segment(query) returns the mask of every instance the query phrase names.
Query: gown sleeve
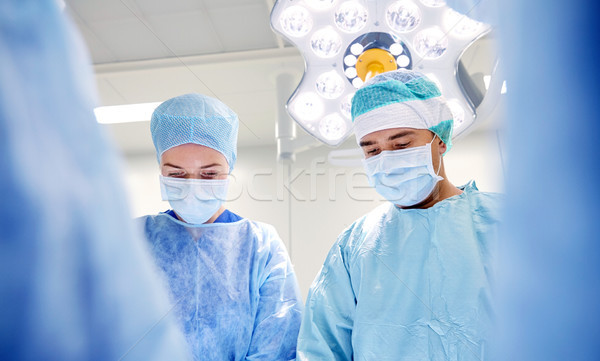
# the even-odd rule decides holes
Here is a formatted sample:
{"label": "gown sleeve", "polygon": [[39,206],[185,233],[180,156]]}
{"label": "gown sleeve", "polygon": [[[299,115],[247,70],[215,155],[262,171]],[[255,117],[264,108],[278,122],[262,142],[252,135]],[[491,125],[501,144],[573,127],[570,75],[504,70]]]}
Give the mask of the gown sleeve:
{"label": "gown sleeve", "polygon": [[349,361],[353,359],[352,332],[356,302],[347,265],[344,259],[344,253],[339,241],[348,236],[348,231],[340,237],[329,253],[319,274],[314,281],[308,295],[305,312],[298,340],[298,360],[330,360]]}
{"label": "gown sleeve", "polygon": [[260,296],[251,343],[245,360],[294,360],[296,356],[296,344],[302,316],[303,304],[294,270],[284,245],[274,229],[270,226],[265,233],[269,239],[264,250],[258,251],[268,253],[259,291]]}

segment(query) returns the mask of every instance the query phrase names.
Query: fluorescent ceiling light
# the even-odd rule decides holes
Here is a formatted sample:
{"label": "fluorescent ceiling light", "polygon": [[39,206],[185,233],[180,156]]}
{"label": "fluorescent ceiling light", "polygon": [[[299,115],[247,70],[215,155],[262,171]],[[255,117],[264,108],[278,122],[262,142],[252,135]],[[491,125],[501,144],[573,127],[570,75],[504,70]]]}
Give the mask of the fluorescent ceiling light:
{"label": "fluorescent ceiling light", "polygon": [[146,121],[150,120],[153,112],[162,102],[154,102],[152,103],[129,104],[125,105],[109,106],[98,107],[94,109],[94,112],[98,123],[105,124],[113,124],[133,122]]}

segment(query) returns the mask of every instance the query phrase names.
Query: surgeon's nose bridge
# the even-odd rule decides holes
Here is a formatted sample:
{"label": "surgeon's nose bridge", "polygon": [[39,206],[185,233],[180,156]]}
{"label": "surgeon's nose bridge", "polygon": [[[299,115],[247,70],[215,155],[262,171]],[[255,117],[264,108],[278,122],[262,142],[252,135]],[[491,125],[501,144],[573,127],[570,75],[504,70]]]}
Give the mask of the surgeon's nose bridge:
{"label": "surgeon's nose bridge", "polygon": [[186,179],[203,179],[205,178],[203,174],[202,170],[196,170],[194,171],[186,171]]}
{"label": "surgeon's nose bridge", "polygon": [[227,173],[225,173],[218,169],[212,168],[190,168],[188,169],[184,169],[185,173],[184,179],[214,179]]}
{"label": "surgeon's nose bridge", "polygon": [[380,150],[383,151],[391,151],[396,150],[394,141],[386,141],[380,146]]}
{"label": "surgeon's nose bridge", "polygon": [[[394,151],[400,149],[397,146],[398,143],[403,143],[403,142],[396,139],[392,140],[388,140],[381,142],[379,147],[381,151]],[[404,149],[411,148],[415,146],[412,141],[411,144],[405,148],[401,148]]]}

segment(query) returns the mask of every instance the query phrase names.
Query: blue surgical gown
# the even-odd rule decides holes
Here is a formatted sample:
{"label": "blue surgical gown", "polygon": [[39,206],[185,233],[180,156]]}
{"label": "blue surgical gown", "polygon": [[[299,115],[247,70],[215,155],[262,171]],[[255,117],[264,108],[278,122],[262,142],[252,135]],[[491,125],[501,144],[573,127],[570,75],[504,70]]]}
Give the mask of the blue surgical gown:
{"label": "blue surgical gown", "polygon": [[154,216],[147,216],[141,218],[153,255],[167,282],[175,312],[196,360],[294,360],[303,306],[295,274],[285,248],[275,229],[269,225],[244,219],[235,222],[206,224],[193,227],[164,213]]}
{"label": "blue surgical gown", "polygon": [[[213,223],[230,223],[238,221],[242,219],[240,216],[226,209],[223,213],[216,218]],[[164,212],[160,212],[170,216],[175,219],[179,219],[174,211],[174,210],[171,209]]]}
{"label": "blue surgical gown", "polygon": [[319,274],[311,286],[298,342],[298,360],[375,360],[412,361],[416,360],[475,361],[485,360],[485,346],[492,314],[491,302],[492,262],[497,235],[499,195],[477,191],[476,185],[472,182],[465,186],[463,193],[440,202],[428,209],[403,210],[387,202],[355,222],[341,234],[331,250]]}

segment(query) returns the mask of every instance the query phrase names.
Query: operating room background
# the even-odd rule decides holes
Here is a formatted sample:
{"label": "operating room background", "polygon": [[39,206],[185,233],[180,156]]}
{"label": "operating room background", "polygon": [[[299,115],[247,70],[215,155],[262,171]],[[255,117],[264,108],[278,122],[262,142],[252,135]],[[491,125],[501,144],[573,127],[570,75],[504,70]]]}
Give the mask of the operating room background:
{"label": "operating room background", "polygon": [[[305,65],[297,50],[277,37],[269,27],[269,14],[273,0],[174,0],[168,1],[134,0],[66,0],[66,10],[73,17],[90,49],[98,86],[99,106],[159,102],[184,93],[197,92],[217,97],[237,112],[240,118],[238,161],[233,172],[228,208],[244,217],[273,224],[277,229],[288,249],[304,296],[338,234],[356,219],[383,202],[381,197],[370,188],[360,167],[349,168],[328,164],[327,157],[332,148],[321,146],[297,153],[294,163],[278,161],[275,131],[278,101],[275,77],[282,73],[291,74],[299,83]],[[481,190],[502,192],[504,163],[502,114],[504,106],[500,102],[489,119],[482,119],[469,134],[456,141],[454,148],[445,157],[446,174],[454,184],[461,185],[474,178]],[[132,217],[166,211],[169,203],[161,201],[158,178],[158,167],[147,120],[131,118],[132,122],[103,126],[112,136],[124,159],[122,174],[128,190]],[[490,67],[489,43],[478,47],[464,63],[470,73],[486,72]],[[355,139],[351,136],[340,148],[356,147]],[[308,136],[298,127],[298,136]]]}

